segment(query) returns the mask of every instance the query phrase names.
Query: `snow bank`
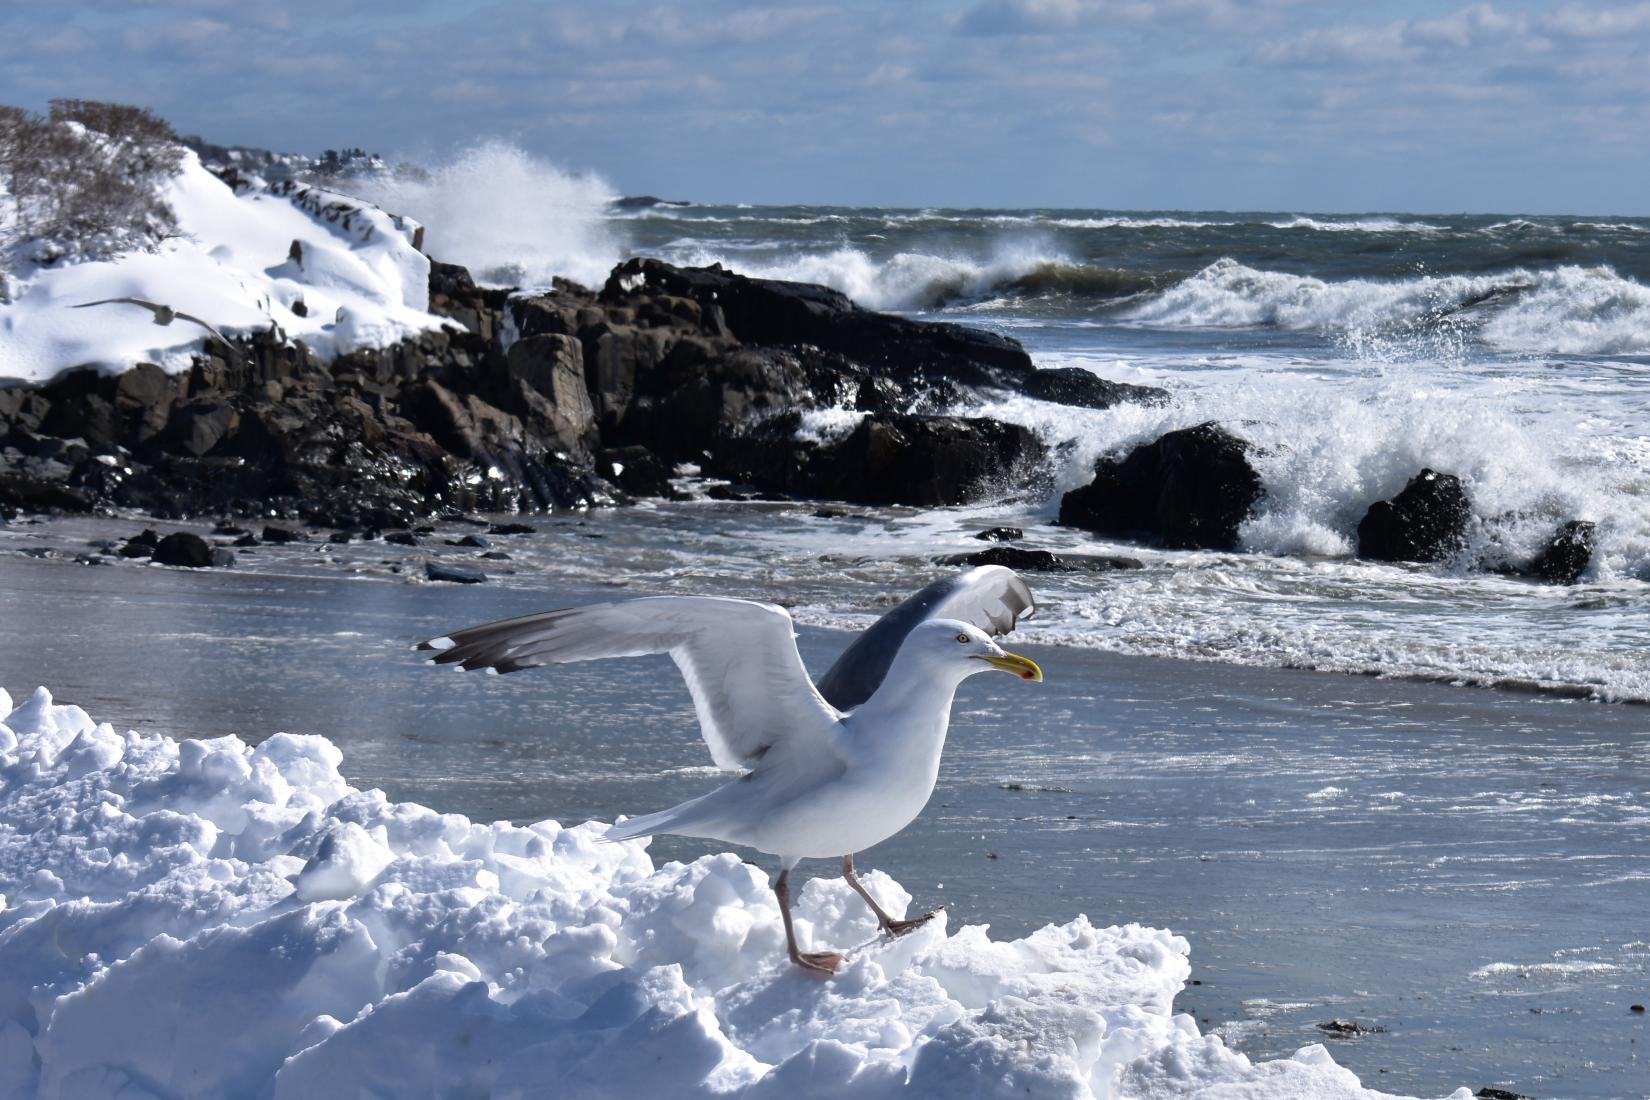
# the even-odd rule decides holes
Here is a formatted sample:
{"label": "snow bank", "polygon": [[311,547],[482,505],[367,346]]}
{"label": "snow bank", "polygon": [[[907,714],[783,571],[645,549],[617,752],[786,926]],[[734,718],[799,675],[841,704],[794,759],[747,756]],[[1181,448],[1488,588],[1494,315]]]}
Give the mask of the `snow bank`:
{"label": "snow bank", "polygon": [[325,360],[364,347],[383,346],[415,332],[440,327],[442,320],[427,313],[429,261],[412,245],[419,225],[347,196],[285,181],[265,187],[259,180],[238,193],[204,169],[192,151],[162,194],[177,216],[179,235],[148,252],[131,252],[109,260],[30,267],[9,280],[0,297],[0,377],[43,382],[69,368],[89,365],[116,372],[140,362],[153,362],[172,372],[186,369],[208,339],[205,329],[181,318],[161,327],[147,308],[119,303],[76,309],[80,303],[134,296],[198,317],[232,338],[277,326],[289,338],[302,340]]}
{"label": "snow bank", "polygon": [[[1375,1097],[1316,1045],[1280,1062],[1252,1063],[1171,1010],[1188,970],[1186,941],[1140,925],[1097,929],[1082,917],[1013,942],[991,942],[982,926],[948,935],[942,918],[901,941],[879,942],[867,909],[840,880],[809,881],[798,906],[804,942],[859,945],[840,976],[823,982],[782,962],[779,914],[763,874],[729,854],[655,869],[640,842],[604,843],[599,826],[481,824],[351,788],[339,774],[341,752],[325,739],[279,734],[252,748],[233,736],[198,742],[115,731],[40,690],[16,709],[0,690],[0,837],[0,1098],[415,1097],[577,1098],[657,1096],[838,1097]],[[867,882],[897,912],[909,899],[890,878],[873,872]]]}

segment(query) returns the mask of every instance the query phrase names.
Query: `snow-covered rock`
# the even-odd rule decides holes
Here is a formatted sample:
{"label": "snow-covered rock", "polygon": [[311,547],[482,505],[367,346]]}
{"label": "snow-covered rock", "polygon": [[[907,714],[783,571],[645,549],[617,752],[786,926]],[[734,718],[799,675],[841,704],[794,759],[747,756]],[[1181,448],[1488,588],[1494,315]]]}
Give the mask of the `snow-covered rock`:
{"label": "snow-covered rock", "polygon": [[[1171,1009],[1189,969],[1184,938],[1140,925],[1096,929],[1083,916],[1012,942],[991,941],[982,926],[949,932],[942,917],[900,941],[880,942],[868,910],[839,879],[809,881],[797,907],[804,942],[857,945],[840,975],[824,982],[786,963],[779,914],[763,873],[729,854],[655,868],[641,842],[606,843],[600,826],[481,824],[350,787],[340,775],[341,753],[325,739],[277,734],[253,748],[232,735],[202,742],[116,731],[40,690],[15,708],[1,692],[0,817],[0,1099],[399,1097],[589,1098],[735,1096],[797,1100],[808,1097],[1376,1097],[1316,1045],[1289,1059],[1255,1064]],[[873,871],[867,883],[896,912],[910,900],[895,882]]]}
{"label": "snow-covered rock", "polygon": [[30,266],[10,277],[0,300],[0,377],[43,383],[70,367],[92,366],[115,372],[148,361],[174,372],[187,368],[209,339],[206,329],[182,317],[160,326],[151,310],[125,302],[74,308],[85,303],[125,297],[143,299],[201,319],[231,338],[276,326],[289,338],[302,340],[324,360],[364,347],[384,346],[416,332],[440,327],[442,320],[427,313],[429,261],[413,246],[420,226],[359,200],[288,180],[233,189],[206,170],[193,152],[185,152],[180,170],[161,190],[177,219],[178,235],[147,251],[133,251],[109,259]]}

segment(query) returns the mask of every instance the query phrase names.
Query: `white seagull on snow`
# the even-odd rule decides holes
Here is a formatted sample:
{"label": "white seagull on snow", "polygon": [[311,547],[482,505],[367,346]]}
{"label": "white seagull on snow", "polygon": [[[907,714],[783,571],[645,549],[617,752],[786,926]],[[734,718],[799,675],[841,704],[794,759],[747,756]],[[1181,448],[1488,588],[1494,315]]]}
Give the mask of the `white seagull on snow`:
{"label": "white seagull on snow", "polygon": [[781,871],[774,885],[784,920],[789,957],[806,970],[832,974],[844,961],[841,953],[800,951],[790,917],[789,874],[802,858],[840,857],[846,882],[871,906],[884,933],[899,936],[934,916],[899,921],[886,912],[856,878],[851,855],[891,837],[915,819],[933,792],[955,692],[974,673],[999,669],[1036,682],[1043,674],[1031,659],[1006,652],[993,640],[1035,610],[1026,582],[1004,566],[985,566],[932,583],[868,627],[815,686],[802,663],[789,613],[774,604],[723,597],[651,597],[559,610],[473,627],[418,645],[435,653],[434,662],[507,673],[542,665],[667,652],[679,666],[692,696],[702,732],[716,765],[745,774],[696,799],[614,825],[607,836],[621,840],[667,832],[743,845],[780,857]]}

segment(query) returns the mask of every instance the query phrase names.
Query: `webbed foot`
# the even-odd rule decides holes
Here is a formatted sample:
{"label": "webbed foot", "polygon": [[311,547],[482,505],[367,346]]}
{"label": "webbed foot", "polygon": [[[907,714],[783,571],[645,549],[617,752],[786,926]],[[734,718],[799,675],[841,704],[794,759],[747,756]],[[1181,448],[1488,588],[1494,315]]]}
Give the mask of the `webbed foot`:
{"label": "webbed foot", "polygon": [[881,930],[888,935],[896,938],[904,935],[927,923],[938,914],[939,910],[934,910],[912,919],[891,919],[881,922]]}
{"label": "webbed foot", "polygon": [[797,952],[792,954],[792,961],[799,967],[807,971],[825,976],[834,975],[845,960],[842,954],[831,952],[815,952],[809,953]]}

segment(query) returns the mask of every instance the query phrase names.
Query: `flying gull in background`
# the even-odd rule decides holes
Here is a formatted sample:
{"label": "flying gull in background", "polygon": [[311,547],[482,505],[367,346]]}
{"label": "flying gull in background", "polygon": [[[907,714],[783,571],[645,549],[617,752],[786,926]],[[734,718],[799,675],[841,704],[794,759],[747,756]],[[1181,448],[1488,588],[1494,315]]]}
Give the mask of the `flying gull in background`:
{"label": "flying gull in background", "polygon": [[175,320],[181,320],[193,323],[205,329],[212,337],[233,351],[234,347],[222,333],[208,322],[194,315],[178,311],[167,305],[133,297],[119,297],[78,304],[72,307],[77,309],[108,304],[132,304],[149,310],[153,315],[153,323],[162,326],[168,326]]}
{"label": "flying gull in background", "polygon": [[815,686],[802,663],[790,615],[777,605],[728,597],[654,596],[554,611],[478,626],[419,644],[438,663],[507,673],[538,666],[667,652],[679,666],[692,696],[702,733],[717,766],[745,773],[705,795],[666,810],[617,823],[606,834],[617,841],[668,832],[746,846],[780,857],[781,870],[775,884],[792,962],[815,973],[833,974],[844,959],[837,951],[801,952],[790,917],[789,875],[802,858],[841,858],[845,881],[871,906],[884,933],[901,936],[935,915],[900,921],[888,914],[856,877],[851,856],[898,833],[919,814],[934,790],[955,691],[972,674],[998,669],[1037,682],[1042,672],[1029,658],[1005,652],[994,640],[1036,609],[1031,592],[1020,576],[1001,566],[985,566],[934,582],[889,612],[859,636]]}

